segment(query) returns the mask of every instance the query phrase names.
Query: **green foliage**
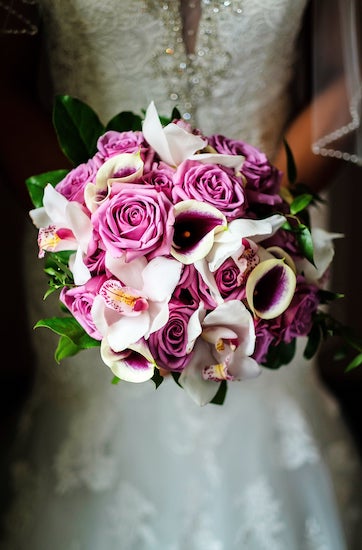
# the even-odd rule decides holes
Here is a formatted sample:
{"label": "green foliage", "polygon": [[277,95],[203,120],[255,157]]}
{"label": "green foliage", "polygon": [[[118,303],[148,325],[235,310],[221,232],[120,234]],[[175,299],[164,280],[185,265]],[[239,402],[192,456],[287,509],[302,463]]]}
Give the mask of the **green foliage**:
{"label": "green foliage", "polygon": [[213,399],[209,402],[213,404],[221,405],[223,404],[226,397],[227,389],[227,383],[224,379],[220,384],[217,392]]}
{"label": "green foliage", "polygon": [[90,337],[84,330],[74,317],[54,317],[50,318],[39,320],[34,327],[35,328],[45,327],[51,330],[60,336],[57,348],[55,352],[55,358],[58,363],[63,359],[69,356],[73,356],[82,350],[101,346],[100,342]]}
{"label": "green foliage", "polygon": [[69,258],[71,254],[74,254],[74,251],[62,251],[58,252],[47,253],[45,259],[45,266],[44,271],[49,277],[48,283],[52,291],[58,290],[66,286],[74,286],[73,274],[68,267]]}
{"label": "green foliage", "polygon": [[89,160],[96,152],[97,139],[104,133],[105,129],[98,116],[92,108],[80,100],[68,95],[56,95],[53,113],[53,122],[61,149],[68,159],[76,166]]}
{"label": "green foliage", "polygon": [[58,183],[66,176],[69,171],[66,169],[61,169],[52,171],[29,177],[25,182],[31,199],[35,208],[43,207],[43,201],[44,189],[47,184],[51,184],[54,188],[57,183]]}
{"label": "green foliage", "polygon": [[297,179],[297,171],[296,166],[292,152],[286,140],[284,138],[284,143],[287,159],[287,175],[288,179],[291,184],[295,184]]}
{"label": "green foliage", "polygon": [[109,121],[106,127],[106,131],[111,130],[121,132],[133,130],[131,131],[138,131],[142,130],[142,118],[132,112],[128,111],[125,111],[118,114]]}
{"label": "green foliage", "polygon": [[152,377],[152,381],[154,382],[156,389],[159,387],[164,380],[164,377],[162,376],[161,375],[158,368],[155,368],[154,373]]}
{"label": "green foliage", "polygon": [[282,342],[276,346],[270,346],[265,363],[262,365],[270,369],[277,369],[284,365],[290,363],[293,358],[295,354],[296,348],[296,343],[295,339],[288,343]]}

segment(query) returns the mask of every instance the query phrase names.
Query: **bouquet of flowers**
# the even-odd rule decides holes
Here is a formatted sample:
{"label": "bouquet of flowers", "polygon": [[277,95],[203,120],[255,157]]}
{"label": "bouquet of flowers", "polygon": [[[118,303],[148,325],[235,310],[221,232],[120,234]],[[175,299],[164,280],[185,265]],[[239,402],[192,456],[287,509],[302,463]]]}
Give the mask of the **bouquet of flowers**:
{"label": "bouquet of flowers", "polygon": [[[309,358],[315,354],[322,338],[341,327],[320,307],[337,296],[323,288],[333,253],[333,239],[340,236],[310,226],[309,208],[318,198],[296,184],[296,172],[291,152],[286,144],[293,194],[280,194],[281,173],[269,161],[265,154],[249,144],[220,135],[207,136],[182,120],[176,109],[169,119],[159,117],[154,102],[149,105],[143,118],[130,112],[119,113],[105,128],[89,105],[69,96],[57,96],[54,109],[54,122],[60,145],[75,167],[71,171],[61,170],[31,177],[26,182],[35,208],[29,213],[38,231],[39,258],[45,257],[45,271],[49,278],[48,294],[57,290],[63,313],[58,317],[40,320],[36,326],[49,328],[60,336],[55,355],[57,362],[84,349],[99,345],[101,361],[113,371],[115,383],[120,380],[138,383],[153,379],[157,387],[165,378],[160,374],[167,370],[179,385],[200,405],[223,402],[228,383],[258,376],[264,368],[277,368],[290,362],[294,355],[297,337],[308,336],[304,354]],[[352,366],[360,362],[360,355]]]}

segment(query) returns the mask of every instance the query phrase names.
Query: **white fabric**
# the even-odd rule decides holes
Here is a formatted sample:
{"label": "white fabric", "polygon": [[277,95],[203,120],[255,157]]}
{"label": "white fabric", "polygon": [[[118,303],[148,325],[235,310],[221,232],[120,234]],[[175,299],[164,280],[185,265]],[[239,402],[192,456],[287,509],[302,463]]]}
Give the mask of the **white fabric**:
{"label": "white fabric", "polygon": [[[152,383],[111,385],[111,373],[101,362],[98,350],[89,351],[56,365],[52,358],[57,340],[46,329],[36,329],[34,336],[39,365],[34,391],[19,428],[19,456],[12,466],[17,495],[7,521],[9,537],[3,548],[7,550],[229,550],[358,550],[362,539],[359,462],[334,400],[321,389],[312,366],[302,361],[300,351],[294,363],[275,372],[265,370],[258,379],[230,384],[225,405],[198,408],[170,378],[156,392]],[[305,0],[277,0],[203,1],[198,43],[208,39],[209,59],[199,54],[201,101],[183,89],[176,63],[158,52],[166,45],[179,48],[180,20],[165,28],[178,14],[173,2],[103,0],[42,0],[56,91],[70,93],[90,102],[105,121],[121,110],[141,111],[154,98],[159,112],[168,115],[175,102],[166,98],[169,92],[183,94],[182,113],[191,112],[205,133],[217,132],[240,137],[273,153],[288,115],[287,87],[293,60],[293,45],[305,6]],[[26,271],[31,321],[59,312],[53,300],[42,301],[46,281],[37,258],[35,229],[31,229],[27,241]],[[213,64],[219,67],[219,74],[213,81],[210,95],[207,89]],[[171,65],[164,74],[159,68],[164,62]],[[219,58],[228,53],[226,65]]]}

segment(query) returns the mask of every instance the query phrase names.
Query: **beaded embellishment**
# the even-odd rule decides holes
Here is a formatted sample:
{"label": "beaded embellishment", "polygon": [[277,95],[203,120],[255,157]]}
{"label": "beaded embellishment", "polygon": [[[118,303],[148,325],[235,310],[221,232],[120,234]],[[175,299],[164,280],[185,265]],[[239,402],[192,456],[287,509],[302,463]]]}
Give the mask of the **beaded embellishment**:
{"label": "beaded embellishment", "polygon": [[[164,31],[159,48],[153,58],[154,70],[164,78],[169,98],[176,103],[183,105],[184,110],[180,115],[189,122],[193,117],[193,107],[209,95],[215,83],[224,76],[229,65],[230,57],[218,36],[217,27],[218,22],[225,12],[232,10],[237,15],[242,14],[242,0],[189,0],[185,7],[186,11],[194,10],[201,7],[202,13],[198,30],[183,28],[180,2],[172,0],[160,2],[156,0],[146,0],[146,8],[162,20]],[[195,51],[187,54],[182,36],[192,34],[197,31]]]}

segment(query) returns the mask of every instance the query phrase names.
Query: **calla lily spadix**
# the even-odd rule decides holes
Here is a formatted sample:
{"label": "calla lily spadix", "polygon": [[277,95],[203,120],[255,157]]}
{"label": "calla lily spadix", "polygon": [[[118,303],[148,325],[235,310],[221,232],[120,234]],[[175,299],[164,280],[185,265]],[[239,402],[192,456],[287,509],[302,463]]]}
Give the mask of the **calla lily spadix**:
{"label": "calla lily spadix", "polygon": [[88,244],[91,238],[92,232],[92,226],[90,218],[84,212],[81,205],[77,202],[68,200],[54,189],[52,185],[48,184],[44,190],[43,203],[43,207],[31,210],[30,215],[34,224],[39,230],[39,235],[38,240],[41,256],[45,251],[52,252],[68,250],[74,250],[75,254],[70,258],[69,266],[73,273],[74,280],[75,284],[80,285],[85,284],[91,276],[89,271],[83,261],[83,255],[87,253]]}
{"label": "calla lily spadix", "polygon": [[128,183],[134,181],[142,176],[144,164],[138,151],[134,153],[123,153],[110,158],[100,167],[97,173],[95,184],[89,183],[85,186],[84,193],[85,203],[92,214],[102,202],[107,198],[111,191],[111,188],[114,183]]}
{"label": "calla lily spadix", "polygon": [[129,345],[128,349],[120,352],[113,351],[108,342],[107,338],[103,338],[100,351],[103,362],[110,368],[114,375],[123,380],[128,382],[139,383],[144,382],[151,379],[154,373],[155,366],[155,362],[151,354],[147,345],[143,339],[133,344]]}
{"label": "calla lily spadix", "polygon": [[226,380],[240,380],[257,377],[262,370],[255,360],[250,357],[254,351],[255,341],[255,332],[252,316],[243,303],[238,300],[231,300],[220,305],[214,310],[205,316],[205,311],[200,307],[191,317],[188,329],[189,341],[188,350],[193,352],[190,361],[181,374],[179,382],[197,404],[204,405],[211,401],[217,392],[221,381]]}
{"label": "calla lily spadix", "polygon": [[294,295],[296,284],[296,276],[292,268],[287,265],[283,260],[277,259],[269,259],[259,263],[251,272],[247,280],[246,287],[246,296],[249,307],[256,316],[265,319],[272,319],[284,312],[289,305]]}
{"label": "calla lily spadix", "polygon": [[205,257],[210,251],[214,242],[215,236],[226,229],[227,225],[226,217],[216,208],[206,203],[190,199],[175,204],[174,209],[175,220],[173,240],[171,248],[171,255],[184,264],[191,264]]}
{"label": "calla lily spadix", "polygon": [[148,107],[143,122],[142,130],[145,138],[149,145],[155,150],[162,160],[171,166],[177,166],[192,155],[197,151],[204,148],[207,144],[207,141],[200,137],[187,131],[175,123],[171,123],[163,128],[153,100]]}

